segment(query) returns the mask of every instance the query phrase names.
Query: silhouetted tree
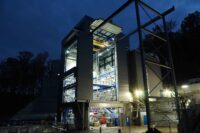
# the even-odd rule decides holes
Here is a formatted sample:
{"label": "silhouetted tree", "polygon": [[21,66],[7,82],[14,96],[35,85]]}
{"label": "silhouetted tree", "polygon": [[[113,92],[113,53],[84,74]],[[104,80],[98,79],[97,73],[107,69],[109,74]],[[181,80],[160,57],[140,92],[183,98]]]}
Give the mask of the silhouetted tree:
{"label": "silhouetted tree", "polygon": [[186,17],[184,19],[181,24],[181,31],[185,34],[190,33],[195,34],[193,33],[199,34],[200,32],[200,13],[199,11],[195,11],[195,12],[190,14]]}
{"label": "silhouetted tree", "polygon": [[45,64],[48,57],[48,52],[40,53],[34,57],[33,53],[26,51],[22,51],[24,52],[19,52],[19,54],[17,58],[12,58],[10,57],[5,60],[1,61],[0,66],[0,90],[4,92],[15,93],[29,94],[33,95],[38,92],[38,91],[41,87],[42,78],[44,74],[45,70]]}
{"label": "silhouetted tree", "polygon": [[[177,31],[173,31],[176,26],[176,22],[172,21],[167,22],[167,28],[169,35],[170,42],[172,50],[173,60],[174,60],[175,70],[178,83],[179,82],[181,82],[190,78],[200,77],[200,59],[199,61],[200,54],[199,50],[200,38],[200,12],[196,11],[196,12],[192,13],[185,17],[181,24],[181,26]],[[159,50],[153,52],[159,57],[161,63],[166,64],[168,62],[164,62],[166,57],[167,59],[168,57],[166,49],[166,48],[163,44],[165,43],[164,42],[151,35],[147,34],[144,39],[143,42],[145,50],[147,53],[151,53],[154,49],[159,47],[160,46],[161,46]],[[159,36],[164,37],[164,33],[162,24],[159,26],[155,26],[152,30]]]}
{"label": "silhouetted tree", "polygon": [[186,17],[184,19],[181,24],[181,33],[182,37],[180,42],[182,46],[182,48],[184,52],[182,53],[182,57],[184,61],[184,64],[182,64],[182,67],[184,67],[184,71],[186,78],[190,78],[199,77],[200,75],[200,59],[199,61],[200,53],[199,51],[200,47],[199,48],[200,41],[200,12],[196,11],[196,12],[190,14]]}

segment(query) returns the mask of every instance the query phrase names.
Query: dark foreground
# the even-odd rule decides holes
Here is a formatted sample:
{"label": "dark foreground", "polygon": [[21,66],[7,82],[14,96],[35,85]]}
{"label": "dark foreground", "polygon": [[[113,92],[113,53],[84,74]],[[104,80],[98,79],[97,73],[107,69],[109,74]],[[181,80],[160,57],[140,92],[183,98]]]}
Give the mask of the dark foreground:
{"label": "dark foreground", "polygon": [[[12,126],[0,127],[0,133],[60,133],[64,132],[69,133],[100,133],[100,132],[99,128],[92,129],[89,131],[66,131],[62,128],[57,126],[43,125],[29,125],[25,126]],[[145,133],[146,129],[146,126],[133,126],[131,127],[124,127],[106,128],[102,128],[101,133],[118,133],[120,128],[121,132],[122,133]],[[176,128],[171,128],[171,129],[167,127],[156,127],[163,133],[177,133],[177,132]]]}

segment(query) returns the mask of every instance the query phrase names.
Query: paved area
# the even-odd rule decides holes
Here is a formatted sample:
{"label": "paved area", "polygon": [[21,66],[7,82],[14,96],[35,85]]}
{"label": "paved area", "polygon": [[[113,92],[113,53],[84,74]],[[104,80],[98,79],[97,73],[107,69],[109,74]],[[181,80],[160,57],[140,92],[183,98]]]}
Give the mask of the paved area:
{"label": "paved area", "polygon": [[[121,133],[146,133],[144,132],[148,129],[147,128],[146,126],[134,126],[132,127],[126,127],[110,128],[102,128],[101,133],[118,133],[119,128],[121,131]],[[157,129],[163,133],[177,133],[177,132],[176,128],[171,128],[171,129],[168,127],[157,127]],[[99,128],[95,128],[97,129],[94,129],[89,132],[78,132],[81,133],[100,133],[100,129]]]}
{"label": "paved area", "polygon": [[[1,127],[0,129],[0,133],[7,133],[11,132],[22,133],[40,133],[62,133],[62,131],[61,130],[57,130],[54,128],[47,126],[22,126],[16,127],[12,126],[14,127]],[[102,127],[101,132],[102,133],[118,133],[119,128],[121,131],[121,133],[146,133],[144,132],[148,129],[147,128],[146,126],[134,126],[130,127]],[[157,127],[157,129],[161,131],[163,133],[177,133],[176,128],[171,128],[171,131],[169,128],[165,127]],[[100,128],[94,128],[89,131],[82,131],[76,132],[77,131],[66,132],[69,133],[100,133]]]}

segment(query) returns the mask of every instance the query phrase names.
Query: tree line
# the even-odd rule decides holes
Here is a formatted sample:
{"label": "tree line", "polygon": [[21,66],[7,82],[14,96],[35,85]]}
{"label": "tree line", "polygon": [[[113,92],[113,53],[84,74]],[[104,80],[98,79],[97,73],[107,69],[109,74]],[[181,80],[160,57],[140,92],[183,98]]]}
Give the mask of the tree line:
{"label": "tree line", "polygon": [[[172,52],[176,76],[177,81],[180,83],[189,79],[194,78],[200,77],[200,45],[200,14],[199,10],[189,14],[185,17],[181,23],[181,25],[177,28],[176,27],[176,23],[175,21],[171,21],[167,22],[167,29]],[[143,39],[144,48],[146,52],[150,52],[156,47],[157,47],[161,46],[164,42],[149,34],[146,34],[144,40]],[[156,54],[159,58],[162,63],[165,63],[163,58],[167,58],[166,52],[166,48],[160,48],[159,50],[155,52]],[[153,32],[162,37],[164,37],[164,32],[163,25],[158,25],[153,28]],[[176,31],[175,28],[178,29]]]}
{"label": "tree line", "polygon": [[48,56],[47,52],[40,53],[34,56],[35,55],[31,52],[27,51],[23,51],[19,53],[17,57],[9,57],[5,59],[0,62],[0,93],[8,93],[26,95],[36,95],[38,94],[40,89],[41,89],[43,76],[45,72],[45,64],[47,60]]}

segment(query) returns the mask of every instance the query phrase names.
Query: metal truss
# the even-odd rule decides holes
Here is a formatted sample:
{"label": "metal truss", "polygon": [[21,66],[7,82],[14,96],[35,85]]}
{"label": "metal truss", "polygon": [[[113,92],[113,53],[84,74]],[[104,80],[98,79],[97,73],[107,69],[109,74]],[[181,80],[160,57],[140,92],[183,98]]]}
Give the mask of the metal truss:
{"label": "metal truss", "polygon": [[[180,121],[180,108],[177,89],[176,82],[174,67],[173,63],[170,43],[167,29],[167,25],[165,17],[170,13],[176,9],[173,7],[161,13],[142,1],[143,0],[128,0],[127,2],[118,9],[112,14],[103,22],[90,33],[93,33],[99,28],[108,22],[128,6],[133,3],[135,4],[135,8],[137,28],[132,31],[118,40],[119,41],[136,33],[138,34],[139,44],[139,46],[141,61],[142,70],[144,86],[145,97],[144,100],[146,109],[147,117],[148,130],[150,129],[153,123],[151,119],[151,114],[152,112],[159,113],[163,114],[163,115],[162,119],[167,118],[171,119],[167,116],[167,115],[166,111],[160,107],[155,102],[152,106],[152,104],[149,99],[151,98],[155,98],[159,101],[161,102],[164,100],[172,103],[172,107],[170,108],[175,108],[177,116],[178,121]],[[158,87],[161,84],[171,90],[173,95],[171,98],[162,97],[161,95],[159,96],[154,96],[152,92],[157,91]],[[156,75],[159,80],[155,85],[150,87],[148,82],[152,80],[148,75],[147,68],[151,71]],[[160,27],[154,23],[160,20],[162,24],[162,34],[155,33],[154,31],[147,29],[152,25]],[[155,45],[154,43],[147,45],[146,46],[144,40],[144,35],[148,35],[148,36],[152,36],[158,43]],[[142,11],[149,17],[149,21],[143,24],[141,22],[141,11]],[[149,53],[158,57],[159,57],[159,61],[156,61],[149,58]],[[160,68],[161,72],[161,74],[154,70],[154,66]],[[148,12],[155,14],[155,17],[153,18],[152,19]]]}
{"label": "metal truss", "polygon": [[[174,103],[176,103],[176,108],[178,120],[180,120],[180,111],[178,96],[176,85],[176,82],[174,69],[171,51],[171,47],[170,47],[168,34],[166,20],[165,21],[165,16],[169,13],[175,9],[173,8],[169,9],[166,13],[160,13],[148,5],[143,2],[139,0],[135,0],[135,8],[136,12],[137,22],[139,41],[140,47],[139,47],[141,55],[142,69],[144,82],[145,98],[146,109],[147,115],[148,129],[150,129],[153,122],[151,119],[151,113],[154,112],[155,114],[155,109],[160,110],[160,112],[159,113],[163,115],[163,118],[156,122],[160,123],[164,117],[170,118],[167,115],[167,113],[171,113],[173,112],[169,112],[165,113],[166,109],[162,109],[162,107],[158,107],[156,109],[154,104],[152,107],[150,101],[149,103],[149,98],[154,97],[153,92],[154,91],[156,91],[157,87],[161,84],[171,90],[172,94],[176,94],[173,96],[175,102],[172,101],[171,103],[172,107]],[[152,12],[158,16],[156,17],[162,20],[163,30],[164,35],[159,35],[141,25],[140,18],[141,20],[140,13],[140,7],[148,16],[148,11]],[[159,43],[156,44],[158,45],[152,44],[152,46],[145,46],[143,39],[143,32],[144,32],[154,37],[154,40],[157,39]],[[157,81],[156,85],[152,87],[152,85],[150,88],[149,82],[154,79],[150,78],[152,77],[147,75],[147,68],[149,68],[159,79],[159,81]],[[148,60],[147,53],[158,56],[159,57],[159,61]],[[162,74],[158,74],[152,67],[153,66],[158,66],[161,70]],[[157,98],[158,103],[162,97],[162,103],[160,104],[165,104],[163,100],[167,99],[160,94],[160,96],[156,96]],[[152,24],[155,24],[154,23],[150,17],[150,22],[153,22]],[[150,50],[146,48],[147,47],[151,47]]]}

